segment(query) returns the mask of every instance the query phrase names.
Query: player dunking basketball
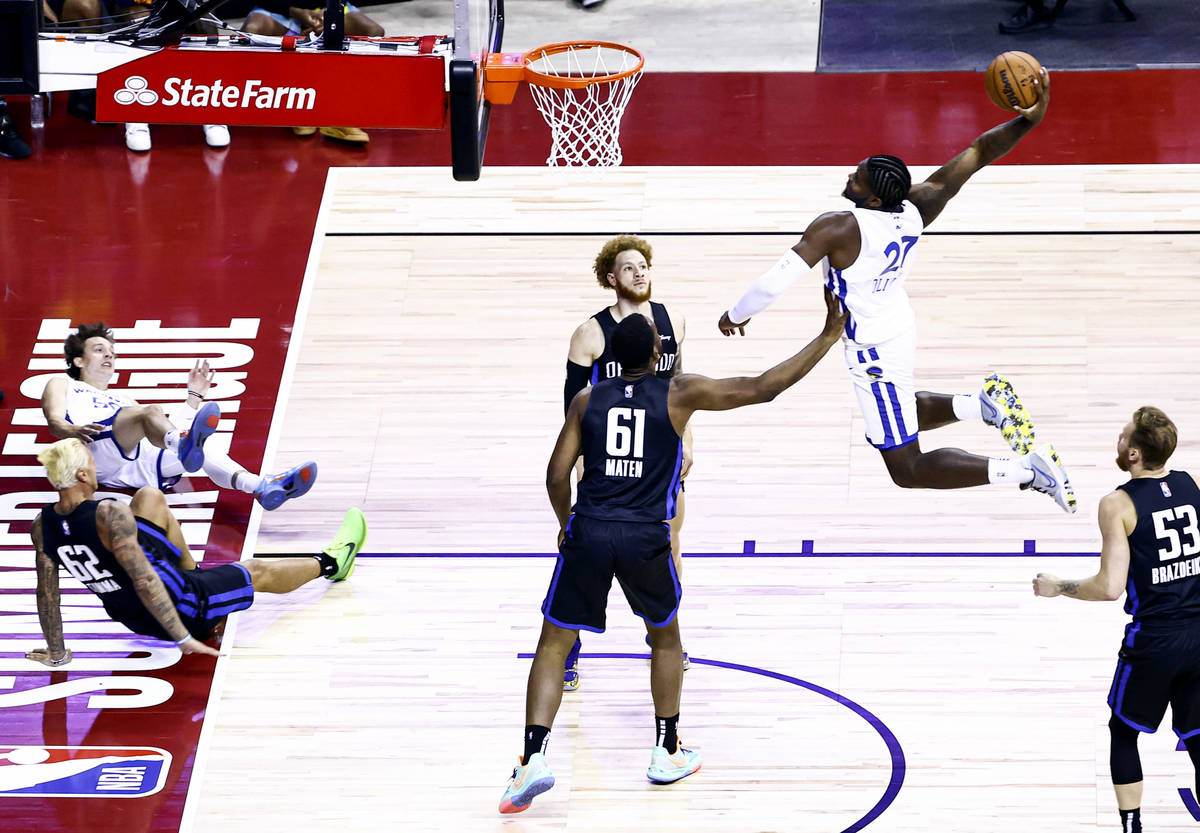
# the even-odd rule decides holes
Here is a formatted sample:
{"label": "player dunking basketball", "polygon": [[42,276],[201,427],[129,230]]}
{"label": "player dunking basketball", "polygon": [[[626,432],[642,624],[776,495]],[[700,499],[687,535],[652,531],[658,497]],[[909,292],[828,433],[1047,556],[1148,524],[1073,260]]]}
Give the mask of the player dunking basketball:
{"label": "player dunking basketball", "polygon": [[[574,396],[547,468],[547,491],[559,525],[559,558],[542,608],[543,624],[527,685],[524,749],[499,805],[501,814],[526,811],[535,797],[555,785],[543,752],[562,697],[559,673],[580,629],[603,633],[606,625],[606,605],[613,577],[617,578],[634,613],[643,618],[652,647],[651,688],[656,718],[656,740],[646,777],[657,783],[672,783],[700,769],[700,754],[679,744],[678,727],[683,670],[677,612],[682,590],[670,551],[667,521],[674,513],[682,462],[682,434],[694,410],[727,410],[772,399],[804,377],[838,340],[845,318],[836,299],[825,290],[827,316],[822,332],[797,354],[758,376],[715,380],[692,374],[662,380],[653,373],[661,357],[661,340],[648,316],[630,314],[617,326],[611,338],[613,356],[623,365],[620,377],[601,381]],[[585,469],[574,508],[571,504],[571,471],[582,452]]]}
{"label": "player dunking basketball", "polygon": [[1084,600],[1115,600],[1126,593],[1125,611],[1132,616],[1118,654],[1119,658],[1109,694],[1110,766],[1124,833],[1141,833],[1140,810],[1143,777],[1137,746],[1138,732],[1155,732],[1170,702],[1173,728],[1185,746],[1196,770],[1196,794],[1200,796],[1200,490],[1194,477],[1183,471],[1166,471],[1166,463],[1177,445],[1177,428],[1162,410],[1148,406],[1137,409],[1118,437],[1116,465],[1132,477],[1101,500],[1098,512],[1102,543],[1099,573],[1083,580],[1064,580],[1040,572],[1032,582],[1035,595],[1049,597],[1065,595]]}
{"label": "player dunking basketball", "polygon": [[[611,336],[617,325],[629,315],[637,313],[650,317],[654,322],[662,343],[661,355],[655,368],[655,375],[668,379],[680,372],[683,342],[686,334],[686,321],[682,315],[671,316],[664,305],[651,300],[652,282],[650,273],[654,251],[648,242],[634,235],[620,235],[606,242],[594,260],[593,269],[598,284],[615,292],[615,301],[586,320],[573,333],[568,351],[566,381],[564,387],[564,413],[568,410],[573,397],[588,385],[619,376],[622,368],[611,351]],[[675,517],[670,520],[672,556],[677,573],[682,574],[680,535],[684,514],[684,498],[681,484]],[[580,683],[578,665],[581,643],[578,639],[565,661],[563,685],[565,690],[576,690]],[[692,463],[692,432],[689,424],[684,430],[681,482],[687,475]],[[683,652],[684,669],[688,668],[688,656]]]}
{"label": "player dunking basketball", "polygon": [[[1041,93],[1035,106],[1017,110],[1021,116],[986,132],[922,183],[913,185],[907,167],[895,156],[877,155],[862,161],[847,181],[843,196],[855,204],[853,210],[824,213],[810,224],[799,242],[771,269],[756,280],[738,302],[720,318],[719,327],[723,334],[742,333],[751,316],[764,310],[811,268],[820,262],[827,286],[839,296],[850,313],[844,333],[845,358],[867,428],[867,439],[880,451],[893,482],[905,488],[951,489],[992,483],[1015,484],[1048,494],[1067,512],[1075,512],[1075,494],[1053,447],[1047,444],[1034,449],[1034,428],[1008,380],[996,375],[986,377],[981,393],[960,395],[916,392],[913,377],[916,341],[915,316],[904,287],[921,235],[974,173],[1005,155],[1043,119],[1049,102],[1049,76],[1044,70],[1036,83]],[[987,458],[949,447],[922,453],[917,434],[963,419],[979,419],[998,428],[1019,458]]]}

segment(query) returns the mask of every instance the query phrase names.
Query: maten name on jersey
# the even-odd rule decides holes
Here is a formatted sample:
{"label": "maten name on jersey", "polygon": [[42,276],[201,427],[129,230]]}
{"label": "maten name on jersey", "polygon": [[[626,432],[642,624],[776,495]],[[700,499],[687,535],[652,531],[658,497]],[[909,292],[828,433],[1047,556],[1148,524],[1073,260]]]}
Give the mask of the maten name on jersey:
{"label": "maten name on jersey", "polygon": [[605,475],[610,476],[636,478],[641,478],[643,470],[643,461],[635,459],[606,458],[605,465]]}

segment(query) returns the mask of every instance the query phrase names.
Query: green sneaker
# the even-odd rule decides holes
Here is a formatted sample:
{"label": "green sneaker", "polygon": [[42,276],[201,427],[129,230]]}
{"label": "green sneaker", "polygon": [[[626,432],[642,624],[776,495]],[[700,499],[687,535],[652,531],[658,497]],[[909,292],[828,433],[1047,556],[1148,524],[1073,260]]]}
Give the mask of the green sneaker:
{"label": "green sneaker", "polygon": [[356,557],[365,544],[367,537],[367,525],[364,515],[359,509],[351,507],[347,512],[335,538],[323,551],[334,559],[338,565],[338,571],[327,578],[332,581],[342,581],[348,578],[354,571]]}

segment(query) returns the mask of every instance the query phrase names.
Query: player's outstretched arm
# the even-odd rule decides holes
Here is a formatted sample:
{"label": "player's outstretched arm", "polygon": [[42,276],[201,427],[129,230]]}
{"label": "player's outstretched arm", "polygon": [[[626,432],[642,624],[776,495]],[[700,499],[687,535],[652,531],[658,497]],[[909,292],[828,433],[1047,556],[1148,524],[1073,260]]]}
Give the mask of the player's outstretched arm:
{"label": "player's outstretched arm", "polygon": [[1049,597],[1064,595],[1083,600],[1108,601],[1119,599],[1125,590],[1130,562],[1128,535],[1136,525],[1136,512],[1131,501],[1124,492],[1116,491],[1104,497],[1100,503],[1098,514],[1102,538],[1101,562],[1098,574],[1081,580],[1064,580],[1049,574],[1039,573],[1033,581],[1034,595]]}
{"label": "player's outstretched arm", "polygon": [[184,653],[196,653],[218,656],[219,652],[191,636],[179,616],[174,604],[160,578],[151,565],[137,541],[135,517],[129,507],[115,501],[103,501],[98,505],[96,513],[97,530],[103,543],[112,551],[117,560],[133,582],[135,591],[145,607],[177,644]]}
{"label": "player's outstretched arm", "polygon": [[71,651],[64,646],[57,563],[44,552],[40,513],[35,519],[30,533],[35,549],[37,576],[36,597],[40,626],[48,647],[27,652],[25,657],[51,667],[64,666],[72,660]]}
{"label": "player's outstretched arm", "polygon": [[800,241],[772,267],[753,281],[741,298],[719,319],[718,328],[726,336],[736,333],[743,335],[750,318],[769,307],[788,289],[825,257],[853,241],[854,246],[859,245],[857,222],[849,211],[825,213],[816,218],[804,232]]}
{"label": "player's outstretched arm", "polygon": [[827,314],[824,327],[819,335],[795,355],[758,376],[712,379],[698,375],[683,375],[672,380],[669,398],[669,406],[672,422],[679,431],[695,410],[727,410],[747,405],[768,402],[804,377],[839,339],[845,324],[846,316],[838,299],[826,288],[824,292]]}
{"label": "player's outstretched arm", "polygon": [[1039,78],[1032,81],[1039,90],[1039,100],[1030,108],[1013,108],[1021,116],[983,133],[966,149],[944,165],[923,182],[912,186],[908,199],[919,208],[925,226],[930,225],[973,174],[1007,154],[1043,119],[1050,100],[1050,81],[1048,72],[1042,67]]}
{"label": "player's outstretched arm", "polygon": [[570,516],[571,504],[571,473],[581,450],[581,420],[590,400],[591,388],[578,393],[573,399],[569,408],[547,468],[546,481],[547,491],[551,504],[559,523],[560,538]]}

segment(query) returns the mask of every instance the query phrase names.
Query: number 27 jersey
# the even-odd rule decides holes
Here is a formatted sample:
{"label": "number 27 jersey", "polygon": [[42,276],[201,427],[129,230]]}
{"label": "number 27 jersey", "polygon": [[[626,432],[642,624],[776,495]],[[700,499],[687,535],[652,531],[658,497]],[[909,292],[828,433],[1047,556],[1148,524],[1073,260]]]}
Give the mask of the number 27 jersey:
{"label": "number 27 jersey", "polygon": [[647,522],[660,522],[674,517],[682,462],[682,441],[670,420],[668,409],[669,380],[650,375],[631,383],[619,377],[598,382],[593,388],[581,424],[581,449],[584,460],[584,473],[579,483],[575,512],[580,515],[605,520]]}
{"label": "number 27 jersey", "polygon": [[826,286],[841,299],[849,313],[845,327],[846,338],[864,345],[876,345],[901,335],[915,326],[915,316],[905,289],[905,282],[915,255],[914,250],[924,229],[924,223],[916,206],[911,201],[904,201],[900,212],[895,213],[863,208],[850,209],[859,226],[861,245],[855,263],[843,270],[834,269],[825,257],[822,266]]}
{"label": "number 27 jersey", "polygon": [[1118,487],[1132,499],[1137,513],[1137,525],[1129,537],[1130,561],[1125,609],[1136,621],[1157,621],[1162,622],[1200,617],[1200,492],[1191,476],[1186,472],[1172,471],[1162,478],[1134,478]]}

